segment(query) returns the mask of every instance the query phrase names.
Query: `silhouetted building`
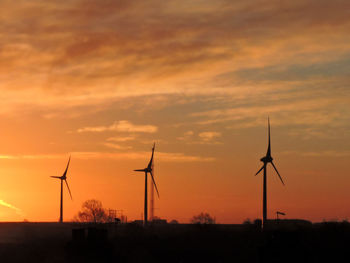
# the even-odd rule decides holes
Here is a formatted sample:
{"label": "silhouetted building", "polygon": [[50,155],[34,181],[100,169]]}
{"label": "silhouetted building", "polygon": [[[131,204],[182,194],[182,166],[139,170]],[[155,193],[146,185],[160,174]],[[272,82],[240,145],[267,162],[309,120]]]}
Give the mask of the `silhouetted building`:
{"label": "silhouetted building", "polygon": [[310,227],[312,226],[312,222],[306,220],[300,219],[276,219],[274,220],[267,220],[268,227],[271,228],[293,228],[306,227]]}
{"label": "silhouetted building", "polygon": [[160,225],[163,224],[161,225],[167,224],[167,220],[166,219],[156,218],[151,221],[152,224]]}
{"label": "silhouetted building", "polygon": [[135,220],[131,222],[132,224],[143,225],[143,222],[145,221],[141,220]]}

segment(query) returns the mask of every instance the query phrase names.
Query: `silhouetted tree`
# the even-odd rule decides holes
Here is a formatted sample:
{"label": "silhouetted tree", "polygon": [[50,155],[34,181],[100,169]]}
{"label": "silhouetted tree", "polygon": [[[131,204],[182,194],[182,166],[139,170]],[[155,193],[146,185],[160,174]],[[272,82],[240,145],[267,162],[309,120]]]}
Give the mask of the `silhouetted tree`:
{"label": "silhouetted tree", "polygon": [[191,222],[191,223],[196,224],[215,224],[216,219],[212,217],[207,213],[203,213],[203,212],[198,215],[192,217]]}
{"label": "silhouetted tree", "polygon": [[111,221],[107,214],[105,209],[103,207],[101,201],[93,199],[85,201],[82,205],[82,209],[78,214],[75,219],[80,222],[90,222],[99,223],[107,222]]}

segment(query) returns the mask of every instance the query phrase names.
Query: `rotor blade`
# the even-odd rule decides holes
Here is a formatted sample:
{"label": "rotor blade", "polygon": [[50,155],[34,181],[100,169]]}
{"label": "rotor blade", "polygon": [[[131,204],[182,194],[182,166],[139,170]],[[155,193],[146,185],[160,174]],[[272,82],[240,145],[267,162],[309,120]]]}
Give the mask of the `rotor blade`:
{"label": "rotor blade", "polygon": [[278,171],[273,162],[271,162],[271,163],[278,175],[283,185],[285,185]]}
{"label": "rotor blade", "polygon": [[150,161],[148,165],[148,168],[151,168],[153,161],[154,152],[155,148],[155,142],[152,149],[152,153]]}
{"label": "rotor blade", "polygon": [[51,176],[50,177],[59,179],[63,179],[61,177],[57,176]]}
{"label": "rotor blade", "polygon": [[67,186],[71,199],[72,200],[73,200],[71,192],[69,186],[67,182],[67,180],[64,180]]}
{"label": "rotor blade", "polygon": [[268,118],[268,148],[266,156],[271,156],[271,148],[270,133],[270,125],[269,116]]}
{"label": "rotor blade", "polygon": [[146,169],[137,169],[133,171],[141,172],[145,172]]}
{"label": "rotor blade", "polygon": [[256,176],[257,175],[264,169],[265,165],[263,165],[255,175]]}
{"label": "rotor blade", "polygon": [[66,176],[70,162],[71,156],[70,156],[68,161],[67,166],[64,172],[63,177],[67,177]]}
{"label": "rotor blade", "polygon": [[159,194],[156,183],[155,182],[152,171],[150,172],[152,180],[156,190],[158,197],[159,198],[160,197]]}

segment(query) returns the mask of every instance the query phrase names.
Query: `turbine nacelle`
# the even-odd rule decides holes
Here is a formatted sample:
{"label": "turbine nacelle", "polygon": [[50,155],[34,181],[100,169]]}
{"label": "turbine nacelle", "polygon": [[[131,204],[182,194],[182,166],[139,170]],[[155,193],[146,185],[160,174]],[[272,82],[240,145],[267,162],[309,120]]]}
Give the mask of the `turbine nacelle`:
{"label": "turbine nacelle", "polygon": [[71,156],[70,156],[65,170],[62,176],[50,176],[51,178],[60,179],[61,181],[65,181],[68,191],[72,200],[73,200],[72,197],[72,196],[67,180],[67,172],[69,167]]}
{"label": "turbine nacelle", "polygon": [[274,159],[270,156],[265,156],[261,158],[260,161],[264,163],[269,163],[270,161],[270,164],[273,160]]}

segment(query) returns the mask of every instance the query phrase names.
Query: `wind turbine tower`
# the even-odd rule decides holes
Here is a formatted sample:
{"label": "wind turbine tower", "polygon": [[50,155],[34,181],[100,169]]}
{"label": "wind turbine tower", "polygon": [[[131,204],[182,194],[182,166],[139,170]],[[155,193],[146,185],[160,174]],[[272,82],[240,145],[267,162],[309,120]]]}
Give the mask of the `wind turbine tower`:
{"label": "wind turbine tower", "polygon": [[[152,180],[150,183],[150,221],[152,221],[154,217],[154,192],[155,188]],[[153,177],[155,177],[154,164],[154,158],[153,160],[152,167],[152,171]]]}
{"label": "wind turbine tower", "polygon": [[153,175],[153,155],[154,157],[155,144],[154,144],[152,149],[152,153],[151,158],[147,167],[143,169],[138,169],[133,171],[142,172],[146,173],[145,174],[145,184],[144,203],[144,225],[146,226],[148,223],[148,197],[147,186],[148,180],[147,182],[148,172],[151,176],[151,178],[156,191],[159,199],[159,194]]}
{"label": "wind turbine tower", "polygon": [[60,197],[60,215],[59,222],[62,223],[63,221],[63,181],[65,181],[66,185],[70,195],[70,196],[73,201],[71,193],[69,186],[67,182],[67,173],[69,166],[71,157],[70,156],[66,168],[62,176],[50,176],[50,177],[58,179],[60,179],[61,186]]}
{"label": "wind turbine tower", "polygon": [[267,164],[270,163],[273,167],[282,183],[284,186],[284,183],[276,167],[273,162],[273,159],[271,155],[271,147],[270,130],[270,126],[269,117],[268,120],[268,147],[266,155],[259,160],[264,163],[263,164],[263,165],[255,175],[258,175],[263,169],[263,220],[262,224],[264,228],[267,221]]}

